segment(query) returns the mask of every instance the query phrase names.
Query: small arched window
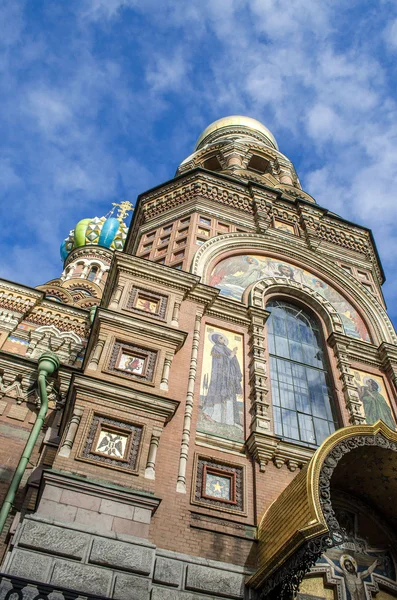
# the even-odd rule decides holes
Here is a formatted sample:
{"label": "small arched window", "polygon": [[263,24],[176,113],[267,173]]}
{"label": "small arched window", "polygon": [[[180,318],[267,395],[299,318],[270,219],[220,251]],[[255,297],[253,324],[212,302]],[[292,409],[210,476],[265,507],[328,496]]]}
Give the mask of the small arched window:
{"label": "small arched window", "polygon": [[327,364],[324,354],[324,347],[321,333],[316,319],[298,306],[279,300],[271,300],[266,307],[271,313],[267,323],[272,395],[275,432],[286,440],[300,442],[316,447],[338,427],[333,410],[333,402]]}
{"label": "small arched window", "polygon": [[90,281],[94,281],[95,277],[96,278],[98,271],[98,267],[94,266],[90,269],[90,271],[87,278]]}

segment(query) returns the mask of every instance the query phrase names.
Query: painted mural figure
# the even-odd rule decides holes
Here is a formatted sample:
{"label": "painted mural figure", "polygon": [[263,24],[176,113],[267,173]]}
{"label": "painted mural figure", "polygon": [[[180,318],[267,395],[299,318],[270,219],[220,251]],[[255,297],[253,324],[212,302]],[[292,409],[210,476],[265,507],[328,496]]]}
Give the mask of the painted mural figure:
{"label": "painted mural figure", "polygon": [[209,281],[210,285],[219,288],[224,296],[240,301],[245,290],[255,282],[268,277],[284,277],[290,281],[306,285],[315,290],[331,303],[340,316],[347,335],[370,342],[369,334],[361,317],[353,306],[335,289],[312,273],[301,268],[268,256],[256,255],[238,255],[228,257],[217,264],[212,273]]}
{"label": "painted mural figure", "polygon": [[212,363],[211,375],[206,396],[203,402],[202,411],[214,421],[227,425],[234,425],[241,426],[237,395],[242,394],[242,373],[237,357],[237,347],[232,350],[228,348],[228,339],[219,333],[213,333],[210,338],[214,345],[211,351]]}
{"label": "painted mural figure", "polygon": [[390,407],[387,403],[384,397],[379,391],[380,387],[378,383],[371,377],[365,377],[363,381],[364,385],[359,388],[359,392],[360,398],[363,404],[366,420],[368,424],[374,424],[379,419],[383,420],[393,431],[395,428],[395,424]]}
{"label": "painted mural figure", "polygon": [[347,554],[343,554],[340,559],[340,563],[341,567],[338,567],[331,559],[324,555],[325,559],[338,574],[343,575],[347,589],[352,600],[367,600],[367,597],[363,580],[373,573],[378,565],[378,560],[375,560],[369,568],[363,571],[358,571],[356,560],[351,556]]}

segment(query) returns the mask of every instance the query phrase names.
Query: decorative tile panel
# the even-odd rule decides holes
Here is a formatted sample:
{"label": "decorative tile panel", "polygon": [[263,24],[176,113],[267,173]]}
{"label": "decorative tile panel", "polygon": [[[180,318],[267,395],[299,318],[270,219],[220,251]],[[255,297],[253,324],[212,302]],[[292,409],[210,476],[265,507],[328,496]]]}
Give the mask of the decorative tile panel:
{"label": "decorative tile panel", "polygon": [[145,289],[133,286],[126,307],[130,311],[142,314],[143,313],[147,314],[155,318],[164,320],[166,312],[168,297],[161,294],[154,293]]}
{"label": "decorative tile panel", "polygon": [[143,430],[142,426],[131,423],[115,420],[105,416],[94,413],[91,421],[88,427],[88,432],[86,436],[83,440],[78,458],[91,462],[125,471],[137,471],[138,457]]}
{"label": "decorative tile panel", "polygon": [[113,348],[108,368],[110,372],[118,373],[133,379],[148,381],[152,381],[157,354],[157,352],[130,344],[126,342],[116,341]]}
{"label": "decorative tile panel", "polygon": [[195,471],[195,479],[192,491],[192,503],[231,512],[245,513],[245,498],[244,483],[245,475],[243,466],[218,462],[213,459],[201,456],[197,457]]}

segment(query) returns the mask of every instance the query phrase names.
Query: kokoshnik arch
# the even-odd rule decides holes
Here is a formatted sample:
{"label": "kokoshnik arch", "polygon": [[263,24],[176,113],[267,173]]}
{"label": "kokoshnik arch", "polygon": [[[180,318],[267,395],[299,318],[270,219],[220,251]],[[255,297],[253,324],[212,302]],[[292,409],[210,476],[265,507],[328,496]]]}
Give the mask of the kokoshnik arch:
{"label": "kokoshnik arch", "polygon": [[[124,221],[133,204],[116,202],[108,215],[81,219],[60,246],[64,267],[60,277],[35,288],[0,280],[0,433],[1,500],[8,494],[3,512],[1,597],[75,598],[131,600],[299,599],[382,600],[397,598],[396,551],[397,437],[396,430],[397,337],[385,309],[381,288],[384,276],[371,232],[319,206],[302,188],[292,163],[281,153],[273,135],[264,125],[248,117],[234,116],[218,120],[201,133],[193,153],[181,163],[173,179],[139,196],[129,229]],[[44,385],[36,386],[42,353],[55,352],[58,370],[47,377],[48,408],[42,429]]]}

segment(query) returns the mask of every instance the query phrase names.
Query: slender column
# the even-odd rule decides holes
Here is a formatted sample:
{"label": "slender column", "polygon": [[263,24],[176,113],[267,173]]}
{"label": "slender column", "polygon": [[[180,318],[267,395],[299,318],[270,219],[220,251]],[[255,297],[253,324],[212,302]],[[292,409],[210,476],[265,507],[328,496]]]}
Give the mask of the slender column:
{"label": "slender column", "polygon": [[90,361],[88,365],[88,369],[93,370],[97,370],[105,342],[105,340],[103,339],[98,339],[95,345]]}
{"label": "slender column", "polygon": [[267,434],[272,433],[271,428],[270,405],[268,401],[268,367],[266,359],[265,346],[265,323],[270,313],[261,308],[249,307],[249,314],[251,319],[250,332],[250,351],[251,359],[249,367],[250,377],[251,401],[251,413],[252,417],[251,426],[252,431],[265,433]]}
{"label": "slender column", "polygon": [[164,390],[168,390],[168,385],[170,370],[171,365],[173,356],[168,354],[165,359],[164,362],[163,369],[160,386],[160,389]]}
{"label": "slender column", "polygon": [[76,435],[78,427],[80,423],[81,417],[83,413],[83,408],[79,407],[75,407],[73,414],[69,423],[68,429],[63,443],[59,452],[59,455],[65,457],[69,457]]}
{"label": "slender column", "polygon": [[174,304],[172,318],[171,325],[176,326],[178,326],[179,316],[179,312],[181,304],[182,303],[176,302]]}
{"label": "slender column", "polygon": [[82,272],[80,276],[80,278],[86,278],[86,277],[88,273],[88,269],[89,271],[90,266],[89,264],[85,264],[85,265]]}
{"label": "slender column", "polygon": [[346,407],[349,413],[349,422],[353,425],[365,424],[365,418],[362,403],[360,400],[357,388],[354,382],[354,376],[351,370],[348,349],[351,342],[344,336],[332,333],[328,339],[328,342],[333,349],[340,375],[340,379],[342,383],[342,389],[344,394]]}
{"label": "slender column", "polygon": [[102,277],[104,273],[104,269],[102,268],[101,268],[98,273],[94,281],[95,284],[99,285],[101,281]]}
{"label": "slender column", "polygon": [[202,316],[202,312],[196,313],[194,330],[188,382],[188,389],[186,398],[186,402],[184,418],[184,424],[182,436],[179,465],[178,477],[176,491],[182,493],[186,493],[186,472],[190,439],[192,413],[193,411],[194,390],[197,371],[197,361],[200,336],[200,328]]}
{"label": "slender column", "polygon": [[152,433],[147,462],[145,472],[145,478],[155,480],[155,467],[157,452],[159,444],[162,429],[154,427]]}
{"label": "slender column", "polygon": [[114,289],[113,295],[111,301],[109,305],[109,309],[114,310],[118,308],[124,287],[124,281],[118,281],[117,284]]}

